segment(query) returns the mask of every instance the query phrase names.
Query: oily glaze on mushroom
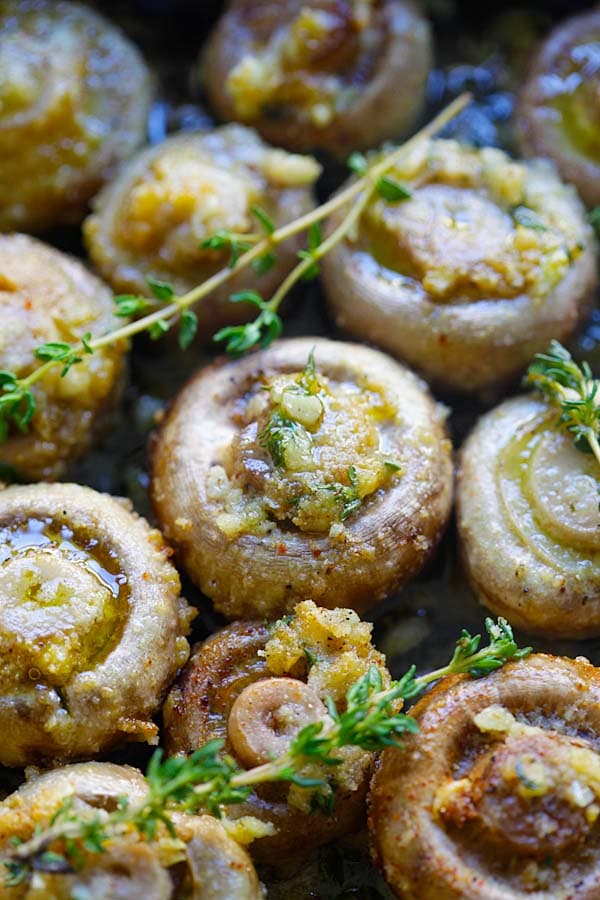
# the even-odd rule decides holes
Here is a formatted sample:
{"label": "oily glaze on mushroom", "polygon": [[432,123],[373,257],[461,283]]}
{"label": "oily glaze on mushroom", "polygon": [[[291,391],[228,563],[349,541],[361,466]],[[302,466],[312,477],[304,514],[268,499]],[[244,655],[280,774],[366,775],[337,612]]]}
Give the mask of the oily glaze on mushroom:
{"label": "oily glaze on mushroom", "polygon": [[310,598],[324,607],[349,606],[362,611],[403,585],[420,570],[435,548],[449,514],[452,486],[451,446],[445,434],[443,413],[413,374],[379,352],[356,345],[311,338],[280,341],[267,350],[234,362],[222,360],[200,371],[179,394],[166,417],[153,448],[152,498],[158,519],[193,581],[228,618],[275,616],[292,609],[297,601]]}
{"label": "oily glaze on mushroom", "polygon": [[405,900],[522,900],[534,896],[540,900],[592,900],[600,895],[600,671],[582,658],[571,660],[539,654],[513,663],[480,680],[455,675],[442,681],[410,711],[419,724],[419,732],[405,739],[402,749],[385,749],[372,783],[369,821],[375,853],[393,890]]}
{"label": "oily glaze on mushroom", "polygon": [[186,638],[192,613],[179,593],[180,583],[161,534],[132,512],[128,503],[76,484],[41,484],[0,490],[0,692],[0,765],[19,766],[89,756],[126,741],[154,741],[158,730],[151,720],[169,684],[188,657],[189,647]]}
{"label": "oily glaze on mushroom", "polygon": [[[202,247],[203,242],[224,229],[236,234],[241,242],[248,235],[265,233],[252,208],[260,207],[278,227],[309,211],[313,207],[312,186],[321,170],[314,159],[287,153],[264,144],[253,130],[233,124],[209,132],[177,135],[139,154],[121,169],[120,175],[99,194],[94,203],[94,213],[84,223],[84,233],[90,256],[101,274],[117,292],[148,294],[147,276],[169,282],[181,295],[229,264],[230,250]],[[240,289],[256,289],[268,297],[295,263],[303,238],[295,237],[281,246],[276,264],[263,275],[247,270],[210,294],[196,310],[207,341],[221,324],[243,320],[249,308],[228,302],[230,294]]]}
{"label": "oily glaze on mushroom", "polygon": [[[0,899],[5,900],[28,900],[86,898],[90,900],[239,900],[259,900],[263,896],[256,873],[246,852],[228,836],[223,826],[213,817],[170,813],[176,832],[174,837],[160,830],[153,841],[146,841],[133,829],[110,842],[103,853],[83,852],[80,869],[65,872],[35,871],[29,879],[13,888],[0,881]],[[103,818],[106,814],[114,811],[125,797],[132,807],[143,801],[149,786],[138,770],[109,763],[90,762],[67,766],[33,778],[0,804],[0,854],[9,849],[15,837],[24,842],[33,836],[35,828],[48,826],[52,815],[70,798],[77,816],[83,819]]]}
{"label": "oily glaze on mushroom", "polygon": [[266,0],[234,0],[216,27],[204,55],[202,69],[210,104],[221,119],[242,121],[254,126],[267,140],[294,150],[326,149],[341,159],[357,148],[373,146],[389,138],[397,138],[411,127],[422,108],[431,61],[429,26],[412,4],[394,0],[286,0],[275,4]]}
{"label": "oily glaze on mushroom", "polygon": [[558,25],[541,46],[534,58],[527,78],[520,93],[516,124],[523,154],[548,157],[554,160],[563,178],[576,186],[586,205],[593,206],[600,203],[600,140],[598,124],[598,110],[600,90],[600,10],[596,9],[568,19]]}
{"label": "oily glaze on mushroom", "polygon": [[[596,281],[595,242],[583,208],[573,190],[560,182],[549,165],[539,161],[516,162],[495,148],[466,148],[453,141],[437,140],[423,143],[390,175],[411,187],[412,196],[392,202],[379,196],[369,204],[354,235],[339,245],[322,261],[324,284],[337,324],[348,332],[374,342],[408,362],[433,383],[451,391],[480,393],[516,379],[534,353],[545,348],[551,338],[571,335],[588,310]],[[335,214],[329,228],[340,224]]]}
{"label": "oily glaze on mushroom", "polygon": [[138,51],[119,30],[85,5],[49,0],[1,0],[0,15],[0,230],[38,230],[81,219],[90,198],[111,174],[119,161],[127,157],[144,139],[151,98],[151,77]]}
{"label": "oily glaze on mushroom", "polygon": [[459,537],[462,558],[472,586],[482,602],[520,628],[554,637],[590,637],[600,633],[600,516],[597,497],[600,469],[594,457],[575,448],[572,435],[557,427],[557,411],[532,395],[508,400],[482,418],[462,449],[457,496]]}
{"label": "oily glaze on mushroom", "polygon": [[[111,292],[78,261],[26,235],[0,235],[0,368],[23,378],[41,365],[34,352],[44,342],[65,342],[77,344],[85,334],[97,336],[115,327],[118,321],[113,314],[114,306]],[[12,429],[0,444],[0,463],[15,469],[21,478],[32,480],[54,480],[64,474],[67,463],[84,453],[115,402],[121,386],[127,343],[122,341],[97,351],[70,370],[67,377],[61,377],[61,368],[56,366],[31,387],[36,403],[36,412],[24,434]]]}
{"label": "oily glaze on mushroom", "polygon": [[[235,622],[196,647],[180,679],[171,691],[163,708],[165,745],[169,754],[190,753],[207,741],[217,738],[226,740],[226,750],[244,767],[256,766],[284,753],[295,734],[307,725],[328,718],[323,701],[329,695],[342,710],[347,689],[372,666],[379,668],[386,686],[390,683],[384,657],[371,644],[372,625],[362,622],[354,612],[346,609],[326,610],[304,600],[289,616],[270,626],[253,622]],[[323,843],[359,828],[364,815],[365,793],[374,755],[354,747],[338,751],[343,764],[335,768],[335,805],[331,814],[311,810],[311,792],[299,787],[273,784],[258,787],[247,802],[227,810],[242,825],[248,815],[271,826],[274,832],[260,837],[251,844],[252,856],[273,865],[308,853]],[[313,777],[328,777],[316,763]]]}

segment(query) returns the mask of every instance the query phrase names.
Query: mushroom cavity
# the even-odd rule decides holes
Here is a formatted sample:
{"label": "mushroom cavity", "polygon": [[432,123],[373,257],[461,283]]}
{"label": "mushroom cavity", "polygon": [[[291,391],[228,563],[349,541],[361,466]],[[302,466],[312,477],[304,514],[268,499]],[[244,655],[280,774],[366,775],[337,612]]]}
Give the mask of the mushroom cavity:
{"label": "mushroom cavity", "polygon": [[[83,224],[86,241],[93,263],[116,291],[148,294],[148,276],[169,282],[178,293],[184,293],[228,265],[231,250],[204,245],[209,238],[228,230],[241,242],[265,232],[255,209],[266,214],[274,226],[281,226],[313,208],[312,186],[321,169],[313,158],[291,154],[264,144],[253,130],[233,124],[209,132],[177,135],[152,148],[146,149],[124,166],[118,176],[96,197],[93,214]],[[200,325],[210,331],[203,337],[210,340],[213,330],[224,323],[243,319],[249,307],[229,302],[231,291],[257,289],[268,296],[294,265],[303,239],[301,235],[280,246],[275,264],[266,272],[245,271],[211,293],[197,309]]]}
{"label": "mushroom cavity", "polygon": [[89,199],[109,176],[117,164],[143,142],[151,96],[151,77],[136,48],[113,25],[84,5],[51,0],[1,0],[0,15],[0,229],[37,230],[81,219]]}
{"label": "mushroom cavity", "polygon": [[152,492],[154,506],[165,533],[176,546],[192,579],[227,617],[278,615],[299,601],[310,597],[322,605],[366,608],[405,584],[429,558],[445,526],[452,498],[451,447],[445,435],[444,414],[413,374],[376,350],[314,338],[283,341],[262,352],[235,362],[221,361],[199,372],[180,393],[164,422],[154,446]]}
{"label": "mushroom cavity", "polygon": [[151,719],[173,677],[188,658],[189,648],[186,637],[192,612],[179,594],[180,584],[162,537],[123,502],[79,485],[43,484],[0,490],[0,730],[3,736],[0,748],[0,765],[21,766],[92,755],[129,740],[154,741],[158,731]]}
{"label": "mushroom cavity", "polygon": [[297,151],[321,147],[342,158],[357,148],[373,146],[388,138],[397,138],[413,124],[422,107],[431,61],[429,26],[412,4],[396,0],[286,0],[273,5],[269,0],[234,0],[216,27],[202,58],[202,76],[213,108],[222,119],[243,121],[254,126],[268,140]]}
{"label": "mushroom cavity", "polygon": [[600,673],[586,661],[538,655],[513,663],[480,681],[458,676],[444,680],[411,711],[419,726],[418,733],[407,738],[401,749],[385,750],[372,783],[369,821],[375,852],[393,889],[406,900],[520,900],[527,897],[591,900],[597,896],[600,881],[598,817],[600,813]]}
{"label": "mushroom cavity", "polygon": [[[379,195],[369,203],[356,230],[323,260],[323,277],[328,300],[340,327],[397,355],[423,373],[428,380],[448,390],[479,394],[516,378],[535,353],[545,348],[551,338],[569,337],[587,312],[596,282],[595,241],[584,210],[573,189],[561,183],[549,165],[540,161],[516,162],[496,148],[475,149],[442,139],[423,143],[390,175],[411,188],[393,201]],[[331,218],[330,229],[340,224],[338,213]]]}
{"label": "mushroom cavity", "polygon": [[462,450],[457,499],[461,554],[472,585],[482,602],[517,626],[552,637],[590,637],[600,633],[600,515],[598,507],[599,466],[594,457],[576,449],[572,436],[557,425],[557,413],[543,402],[529,396],[508,400],[482,418]]}
{"label": "mushroom cavity", "polygon": [[[111,292],[78,261],[26,235],[0,235],[0,304],[2,323],[0,330],[0,369],[24,379],[42,364],[35,354],[36,348],[47,342],[65,342],[77,345],[87,334],[96,337],[117,326]],[[67,464],[85,452],[98,429],[105,421],[120,392],[127,344],[124,340],[95,351],[92,356],[82,352],[82,360],[63,377],[61,366],[55,366],[31,387],[37,408],[24,433],[15,428],[5,434],[0,432],[0,463],[17,471],[15,476],[25,480],[53,480],[63,475]]]}

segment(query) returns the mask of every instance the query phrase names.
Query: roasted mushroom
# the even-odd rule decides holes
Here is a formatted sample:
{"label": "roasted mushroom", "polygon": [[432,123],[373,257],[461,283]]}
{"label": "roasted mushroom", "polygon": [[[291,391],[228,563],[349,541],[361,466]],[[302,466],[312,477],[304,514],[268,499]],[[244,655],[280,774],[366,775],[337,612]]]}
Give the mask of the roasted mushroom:
{"label": "roasted mushroom", "polygon": [[127,503],[81,486],[66,484],[42,484],[7,488],[0,492],[0,729],[0,765],[19,766],[89,756],[126,741],[155,741],[158,727],[150,720],[170,682],[189,655],[187,639],[191,612],[179,593],[180,583],[161,534],[132,512]]}
{"label": "roasted mushroom", "polygon": [[[338,325],[350,333],[372,341],[408,362],[441,389],[480,394],[517,378],[534,353],[545,348],[551,338],[569,337],[587,312],[596,282],[596,244],[584,210],[572,189],[562,184],[548,165],[538,161],[520,163],[493,148],[472,149],[452,141],[438,140],[420,144],[404,163],[389,174],[398,182],[412,185],[412,195],[398,189],[392,201],[380,195],[370,202],[354,235],[340,244],[322,261],[324,285]],[[339,224],[338,213],[331,218],[330,229]]]}
{"label": "roasted mushroom", "polygon": [[[118,177],[102,191],[94,201],[94,213],[84,223],[84,233],[91,258],[102,275],[118,291],[148,294],[147,276],[169,282],[178,293],[185,293],[229,263],[229,249],[203,246],[204,241],[225,230],[234,233],[242,243],[247,236],[262,232],[261,222],[252,212],[259,206],[277,227],[309,211],[313,207],[312,186],[321,169],[313,158],[289,154],[264,144],[253,130],[235,124],[209,132],[176,135],[138,155],[124,166]],[[196,309],[205,340],[222,324],[245,319],[251,306],[228,302],[232,290],[256,288],[268,296],[297,261],[296,253],[302,246],[302,235],[282,244],[273,267],[261,275],[245,271],[214,292]]]}
{"label": "roasted mushroom", "polygon": [[315,338],[280,341],[267,350],[238,361],[221,361],[198,372],[179,394],[162,425],[152,453],[152,498],[158,519],[192,579],[228,618],[275,616],[289,610],[301,599],[312,599],[326,607],[349,606],[361,612],[409,581],[430,557],[444,529],[450,509],[452,486],[451,446],[445,434],[443,413],[413,374],[379,352],[361,346]]}
{"label": "roasted mushroom", "polygon": [[[361,621],[353,611],[345,609],[326,610],[307,600],[297,605],[294,614],[270,626],[253,622],[236,622],[199,644],[164,705],[164,740],[168,753],[190,753],[207,741],[217,738],[226,740],[226,748],[242,766],[256,766],[284,753],[297,732],[304,726],[328,718],[323,701],[329,695],[342,710],[347,689],[372,666],[378,667],[386,686],[390,683],[384,657],[371,645],[371,625]],[[337,789],[332,813],[314,810],[314,794],[300,787],[272,784],[258,787],[246,803],[229,809],[227,814],[236,818],[251,816],[273,827],[275,833],[257,838],[250,847],[254,858],[275,865],[309,853],[321,844],[359,828],[364,815],[366,789],[374,755],[353,747],[338,751],[343,763],[328,772],[315,763],[313,777],[333,776]]]}
{"label": "roasted mushroom", "polygon": [[112,173],[117,163],[128,156],[144,139],[151,98],[151,77],[139,53],[119,30],[85,5],[49,0],[1,0],[0,13],[0,230],[37,230],[82,219],[88,201]]}
{"label": "roasted mushroom", "polygon": [[426,83],[431,64],[430,27],[412,4],[398,0],[287,0],[275,4],[267,0],[234,0],[223,16],[210,39],[203,58],[203,77],[212,107],[221,119],[242,121],[254,126],[268,141],[299,151],[322,147],[341,159],[357,148],[375,146],[387,138],[397,138],[411,127],[424,105]]}
{"label": "roasted mushroom", "polygon": [[369,821],[376,856],[393,890],[405,900],[516,900],[534,896],[540,900],[592,900],[599,896],[600,876],[600,671],[581,658],[571,660],[539,654],[513,663],[481,680],[460,676],[447,677],[412,709],[420,730],[406,739],[401,749],[385,749],[372,783]]}
{"label": "roasted mushroom", "polygon": [[543,43],[534,58],[527,78],[521,90],[517,112],[516,125],[522,151],[525,155],[549,157],[555,162],[564,180],[575,185],[586,204],[593,206],[600,203],[600,141],[598,125],[598,108],[600,89],[600,10],[595,9],[561,22]]}
{"label": "roasted mushroom", "polygon": [[532,395],[511,399],[482,417],[462,450],[457,496],[459,536],[463,561],[473,587],[482,602],[520,628],[554,637],[589,637],[600,634],[600,514],[598,506],[599,467],[594,457],[575,448],[572,436],[558,426],[556,410]]}
{"label": "roasted mushroom", "polygon": [[[246,852],[228,836],[223,826],[212,817],[169,813],[176,830],[173,837],[161,829],[150,842],[132,829],[112,840],[100,854],[87,847],[82,850],[79,868],[75,870],[55,864],[54,868],[42,865],[26,880],[14,886],[0,883],[0,899],[5,900],[29,900],[83,898],[91,900],[239,900],[260,900],[263,896],[256,873]],[[149,786],[138,770],[109,763],[90,762],[72,765],[35,777],[0,804],[0,855],[11,847],[15,839],[26,841],[32,837],[36,828],[48,827],[54,814],[69,800],[78,818],[103,822],[107,813],[113,812],[124,799],[132,806],[143,802]]]}
{"label": "roasted mushroom", "polygon": [[[111,292],[78,261],[28,236],[0,234],[0,305],[2,320],[0,331],[0,369],[23,378],[42,365],[35,355],[36,348],[47,342],[71,342],[76,344],[87,334],[97,336],[117,326]],[[24,433],[15,428],[7,434],[0,433],[0,462],[16,470],[19,477],[28,480],[54,480],[63,474],[68,463],[85,452],[97,431],[105,422],[120,393],[127,342],[118,340],[89,356],[83,351],[83,361],[70,370],[67,377],[61,377],[61,367],[55,367],[32,386],[36,404],[35,414]]]}

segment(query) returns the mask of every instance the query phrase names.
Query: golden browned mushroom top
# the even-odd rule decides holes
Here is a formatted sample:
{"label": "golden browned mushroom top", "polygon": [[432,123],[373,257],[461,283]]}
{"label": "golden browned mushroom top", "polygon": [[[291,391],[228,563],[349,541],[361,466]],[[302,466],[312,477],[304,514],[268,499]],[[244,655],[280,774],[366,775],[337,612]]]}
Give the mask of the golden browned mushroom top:
{"label": "golden browned mushroom top", "polygon": [[131,512],[128,503],[77,485],[44,484],[0,490],[0,680],[0,764],[15,766],[87,756],[128,740],[154,740],[158,731],[151,719],[166,688],[190,652],[186,637],[192,612],[179,594],[180,584],[161,534]]}
{"label": "golden browned mushroom top", "polygon": [[480,599],[496,613],[505,615],[512,624],[549,636],[591,637],[600,633],[600,514],[598,508],[599,467],[594,457],[575,448],[572,435],[557,426],[558,413],[546,403],[531,395],[508,400],[481,418],[462,450],[457,496],[459,535],[463,560],[472,583]]}
{"label": "golden browned mushroom top", "polygon": [[[373,666],[380,671],[385,687],[390,681],[384,658],[371,644],[372,626],[347,609],[326,610],[307,600],[297,605],[293,614],[269,626],[252,623],[234,623],[198,645],[163,707],[165,744],[170,754],[189,753],[216,737],[224,740],[227,751],[244,767],[259,765],[285,753],[295,735],[306,725],[329,719],[324,700],[330,696],[343,711],[347,689]],[[342,764],[331,770],[316,763],[302,774],[314,778],[333,777],[337,786],[334,810],[328,816],[311,808],[316,800],[312,792],[295,785],[266,785],[258,787],[245,804],[227,810],[243,826],[245,816],[254,817],[269,826],[272,833],[266,832],[251,843],[252,856],[275,866],[358,827],[364,812],[365,789],[374,756],[355,747],[338,751]]]}
{"label": "golden browned mushroom top", "polygon": [[394,0],[315,0],[286,0],[275,5],[265,0],[235,0],[220,20],[202,58],[202,73],[212,106],[222,119],[244,121],[256,127],[269,141],[298,150],[324,147],[340,158],[360,147],[373,146],[387,138],[398,137],[411,125],[422,107],[431,59],[429,26],[412,4]]}
{"label": "golden browned mushroom top", "polygon": [[[0,331],[0,368],[23,379],[40,365],[34,351],[45,342],[65,342],[77,345],[85,334],[97,336],[116,326],[111,292],[78,261],[27,235],[0,235],[0,305],[2,320]],[[70,370],[67,377],[61,377],[61,366],[45,374],[32,388],[36,403],[36,412],[25,434],[13,428],[0,444],[0,462],[15,469],[22,478],[51,480],[62,476],[68,462],[84,452],[118,396],[127,344],[122,341],[96,352]]]}
{"label": "golden browned mushroom top", "polygon": [[179,395],[166,418],[153,451],[152,499],[163,529],[176,546],[191,577],[228,617],[279,614],[305,597],[327,606],[350,605],[362,610],[407,581],[420,568],[437,543],[448,514],[451,489],[450,445],[444,434],[443,416],[414,375],[378,352],[355,345],[307,338],[279,342],[267,350],[235,362],[220,362],[199,372]]}
{"label": "golden browned mushroom top", "polygon": [[[117,291],[147,294],[147,276],[168,281],[181,295],[227,265],[230,251],[202,246],[205,240],[226,229],[242,241],[262,232],[262,226],[252,211],[258,207],[279,227],[313,208],[312,187],[321,169],[313,158],[291,154],[264,144],[254,131],[237,124],[205,132],[174,136],[142,152],[121,169],[120,175],[96,197],[93,214],[85,221],[84,230],[88,250],[98,270]],[[197,310],[206,341],[220,324],[241,317],[240,304],[229,303],[229,296],[234,290],[256,288],[268,296],[293,266],[301,243],[298,237],[282,245],[276,264],[263,275],[245,272],[209,296]]]}
{"label": "golden browned mushroom top", "polygon": [[600,887],[598,815],[600,811],[600,673],[586,661],[536,655],[512,664],[479,681],[461,677],[446,678],[412,710],[420,731],[406,740],[403,749],[385,750],[371,787],[370,824],[376,854],[393,889],[405,899],[518,900],[525,897],[594,899]]}
{"label": "golden browned mushroom top", "polygon": [[112,25],[84,5],[50,0],[1,0],[0,15],[0,229],[37,230],[82,218],[87,202],[112,171],[118,161],[126,157],[143,141],[151,96],[151,77],[135,47]]}
{"label": "golden browned mushroom top", "polygon": [[[480,392],[517,377],[534,353],[560,334],[570,335],[588,309],[596,282],[595,240],[583,208],[572,189],[561,182],[548,164],[539,161],[517,162],[495,148],[474,149],[446,139],[424,142],[389,174],[409,188],[408,198],[393,201],[377,195],[368,205],[356,232],[339,245],[323,260],[324,286],[340,327],[375,342],[419,369],[428,380],[453,391]],[[335,214],[329,227],[339,224]]]}
{"label": "golden browned mushroom top", "polygon": [[565,180],[574,184],[589,207],[600,203],[600,140],[598,136],[598,108],[600,89],[600,11],[596,9],[567,19],[555,28],[545,40],[534,57],[526,80],[521,89],[516,122],[518,135],[524,154],[543,156],[553,159]]}
{"label": "golden browned mushroom top", "polygon": [[[176,835],[172,836],[161,828],[153,841],[146,841],[132,829],[111,840],[102,854],[83,850],[80,869],[68,872],[34,871],[30,878],[15,887],[8,887],[0,879],[0,899],[38,900],[51,897],[55,900],[79,897],[95,900],[230,900],[259,900],[263,896],[256,873],[246,852],[228,836],[223,826],[211,817],[171,813]],[[48,828],[52,815],[70,798],[74,813],[82,819],[103,818],[106,814],[114,811],[124,797],[132,807],[143,801],[149,787],[140,772],[133,768],[106,763],[91,762],[64,767],[34,778],[0,804],[0,857],[15,838],[25,841],[32,837],[35,827]]]}

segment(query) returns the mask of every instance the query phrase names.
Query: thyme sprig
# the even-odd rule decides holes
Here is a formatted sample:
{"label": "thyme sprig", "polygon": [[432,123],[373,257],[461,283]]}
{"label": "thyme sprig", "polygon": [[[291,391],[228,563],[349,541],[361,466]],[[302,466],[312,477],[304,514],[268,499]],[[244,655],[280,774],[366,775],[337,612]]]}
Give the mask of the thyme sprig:
{"label": "thyme sprig", "polygon": [[[122,797],[116,810],[83,815],[71,796],[65,798],[45,828],[39,828],[29,840],[15,843],[2,861],[6,870],[5,883],[12,887],[25,881],[33,871],[70,872],[84,865],[86,855],[105,852],[110,842],[124,835],[136,833],[149,842],[155,840],[163,828],[172,838],[177,836],[171,812],[192,813],[203,811],[219,817],[225,807],[245,802],[256,785],[277,781],[295,784],[319,798],[317,806],[327,809],[335,799],[335,769],[341,762],[339,751],[346,747],[358,747],[371,752],[400,744],[403,736],[418,732],[417,721],[400,711],[403,702],[412,700],[432,683],[449,674],[468,674],[477,679],[502,666],[509,660],[523,658],[532,648],[519,649],[507,621],[486,619],[489,644],[480,649],[480,636],[463,631],[448,665],[417,677],[414,666],[399,680],[384,688],[380,670],[373,666],[348,689],[344,708],[341,712],[330,698],[327,702],[329,717],[305,727],[293,738],[286,753],[271,762],[243,771],[231,757],[222,753],[223,741],[214,739],[187,757],[163,758],[161,749],[155,752],[145,773],[149,791],[141,802],[134,804]],[[306,766],[315,762],[327,768],[323,778],[305,774]]]}
{"label": "thyme sprig", "polygon": [[[256,206],[251,211],[260,231],[247,234],[220,231],[204,240],[202,247],[217,250],[229,249],[229,261],[224,267],[199,285],[180,295],[166,282],[148,278],[149,296],[121,295],[116,297],[116,315],[135,320],[85,342],[84,353],[93,353],[105,347],[116,345],[142,333],[147,333],[156,340],[179,324],[179,343],[182,349],[188,347],[197,332],[197,316],[192,308],[249,266],[261,275],[276,263],[276,248],[290,238],[301,233],[307,233],[307,247],[299,252],[299,261],[269,300],[252,291],[253,301],[245,290],[243,299],[257,306],[257,316],[249,324],[221,329],[213,339],[224,343],[227,353],[238,355],[258,346],[264,347],[281,334],[282,324],[278,311],[283,300],[297,282],[316,276],[320,260],[350,232],[375,193],[394,203],[410,196],[410,189],[389,176],[389,171],[420,143],[435,135],[470,102],[470,95],[462,94],[402,146],[392,149],[370,162],[362,155],[363,164],[350,166],[358,175],[356,180],[321,205],[286,225],[276,228],[266,211]],[[85,358],[79,341],[64,350],[70,360],[68,366],[62,358],[48,358],[23,379],[11,372],[1,372],[0,377],[0,443],[5,440],[11,427],[26,431],[36,411],[36,398],[31,388],[55,366],[63,364],[62,374],[66,376],[70,368]],[[323,239],[322,222],[344,207],[348,210],[341,223],[327,238]],[[239,293],[231,296],[232,302],[242,302]]]}
{"label": "thyme sprig", "polygon": [[600,464],[600,444],[598,438],[600,431],[600,381],[594,378],[588,362],[584,362],[579,366],[568,351],[557,341],[552,341],[547,353],[537,354],[528,369],[525,379],[525,384],[540,391],[548,402],[557,408],[560,413],[559,423],[573,436],[576,446],[584,452],[592,452]]}

